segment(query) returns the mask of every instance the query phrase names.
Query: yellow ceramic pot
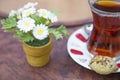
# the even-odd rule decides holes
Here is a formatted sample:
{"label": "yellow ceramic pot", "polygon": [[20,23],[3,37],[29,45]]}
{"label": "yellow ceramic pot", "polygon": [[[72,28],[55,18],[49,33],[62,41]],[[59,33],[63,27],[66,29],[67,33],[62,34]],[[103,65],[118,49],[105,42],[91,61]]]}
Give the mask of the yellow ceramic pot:
{"label": "yellow ceramic pot", "polygon": [[26,57],[29,64],[34,67],[42,67],[48,63],[50,58],[50,53],[52,49],[52,41],[50,38],[50,41],[46,44],[42,46],[38,47],[31,46],[25,43],[23,43],[23,49],[26,54]]}

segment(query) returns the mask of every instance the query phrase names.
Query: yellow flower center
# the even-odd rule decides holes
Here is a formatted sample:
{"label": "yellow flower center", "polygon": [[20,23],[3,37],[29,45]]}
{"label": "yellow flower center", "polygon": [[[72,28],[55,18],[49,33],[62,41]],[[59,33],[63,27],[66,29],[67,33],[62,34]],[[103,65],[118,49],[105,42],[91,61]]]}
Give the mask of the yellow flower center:
{"label": "yellow flower center", "polygon": [[27,20],[25,23],[24,21],[24,25],[28,27],[29,25],[30,27],[30,24]]}
{"label": "yellow flower center", "polygon": [[30,15],[30,11],[28,9],[26,12],[27,17],[28,16]]}
{"label": "yellow flower center", "polygon": [[43,29],[38,29],[37,32],[38,35],[41,35],[43,33]]}
{"label": "yellow flower center", "polygon": [[42,16],[46,16],[47,15],[45,11],[43,11],[42,14]]}

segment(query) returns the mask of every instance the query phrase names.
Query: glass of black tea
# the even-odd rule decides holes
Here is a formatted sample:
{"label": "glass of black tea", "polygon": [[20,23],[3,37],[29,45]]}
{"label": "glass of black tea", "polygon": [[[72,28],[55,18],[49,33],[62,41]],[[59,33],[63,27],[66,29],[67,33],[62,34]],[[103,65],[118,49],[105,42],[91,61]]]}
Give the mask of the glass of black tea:
{"label": "glass of black tea", "polygon": [[120,0],[88,0],[91,10],[93,18],[93,30],[91,32],[87,45],[88,51],[94,55],[98,55],[107,56],[114,58],[115,58],[115,57],[120,55]]}

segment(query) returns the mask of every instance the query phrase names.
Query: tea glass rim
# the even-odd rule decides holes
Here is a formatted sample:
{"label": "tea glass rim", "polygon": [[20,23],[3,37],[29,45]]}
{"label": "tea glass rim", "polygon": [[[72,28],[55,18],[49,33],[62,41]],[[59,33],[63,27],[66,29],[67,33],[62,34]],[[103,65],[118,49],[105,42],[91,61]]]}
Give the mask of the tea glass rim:
{"label": "tea glass rim", "polygon": [[[93,6],[92,4],[96,1],[94,0],[94,2],[91,2],[91,0],[88,0],[88,3],[92,11],[102,16],[117,17],[120,16],[120,12],[109,12],[101,10],[98,9]],[[103,16],[103,14],[104,14],[104,15]],[[92,1],[93,1],[93,0],[92,0]]]}

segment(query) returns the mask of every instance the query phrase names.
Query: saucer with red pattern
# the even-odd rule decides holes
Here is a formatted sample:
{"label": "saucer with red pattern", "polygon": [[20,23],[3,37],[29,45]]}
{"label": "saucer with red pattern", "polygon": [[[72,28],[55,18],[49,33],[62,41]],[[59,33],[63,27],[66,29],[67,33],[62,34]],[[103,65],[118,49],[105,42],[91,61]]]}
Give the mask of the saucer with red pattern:
{"label": "saucer with red pattern", "polygon": [[[80,65],[90,70],[91,70],[89,66],[88,66],[91,59],[92,58],[91,53],[88,52],[87,47],[87,41],[89,36],[86,32],[84,27],[87,25],[83,25],[80,27],[81,28],[77,30],[73,33],[71,35],[68,40],[67,45],[67,47],[68,53],[73,60]],[[116,60],[118,61],[116,62],[118,67],[119,68],[117,72],[120,72],[120,60]]]}

